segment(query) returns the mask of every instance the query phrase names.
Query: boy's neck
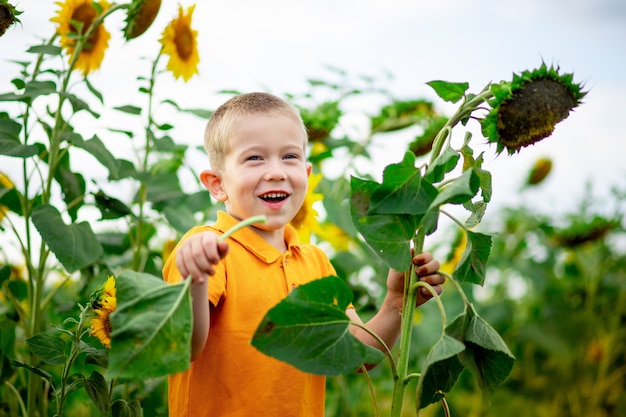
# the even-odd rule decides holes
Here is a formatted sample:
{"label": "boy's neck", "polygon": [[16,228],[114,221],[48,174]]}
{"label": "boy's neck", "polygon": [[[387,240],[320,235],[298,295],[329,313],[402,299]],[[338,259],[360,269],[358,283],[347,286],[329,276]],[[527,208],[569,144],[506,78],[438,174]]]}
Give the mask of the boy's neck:
{"label": "boy's neck", "polygon": [[276,230],[265,230],[257,228],[253,226],[252,229],[268,243],[275,248],[281,253],[285,253],[287,250],[287,245],[285,241],[284,227]]}

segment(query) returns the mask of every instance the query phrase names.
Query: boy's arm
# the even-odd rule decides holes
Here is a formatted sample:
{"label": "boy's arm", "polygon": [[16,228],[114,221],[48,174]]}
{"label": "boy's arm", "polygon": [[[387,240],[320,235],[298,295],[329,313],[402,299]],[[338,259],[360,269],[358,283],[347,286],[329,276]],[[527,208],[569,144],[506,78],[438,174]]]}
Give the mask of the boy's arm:
{"label": "boy's arm", "polygon": [[[400,334],[400,330],[404,289],[404,273],[390,269],[387,280],[387,294],[377,314],[368,321],[366,326],[383,340],[389,349],[394,346]],[[440,266],[430,253],[425,252],[415,256],[412,261],[415,266],[415,271],[421,281],[427,282],[434,287],[437,294],[441,294],[442,290],[441,284],[444,282],[445,278],[437,273]],[[352,326],[351,332],[361,341],[371,346],[382,349],[378,341],[365,331],[357,326]],[[417,307],[432,298],[432,294],[422,287],[417,296]],[[354,309],[348,309],[346,313],[351,320],[359,323],[363,323]]]}
{"label": "boy's arm", "polygon": [[192,300],[193,327],[192,332],[192,350],[191,357],[192,361],[201,353],[205,346],[210,328],[210,307],[208,297],[208,281],[210,276],[215,274],[214,266],[228,253],[228,243],[219,241],[219,236],[209,231],[190,236],[179,248],[176,254],[176,265],[184,280],[189,277],[193,280],[190,289]]}

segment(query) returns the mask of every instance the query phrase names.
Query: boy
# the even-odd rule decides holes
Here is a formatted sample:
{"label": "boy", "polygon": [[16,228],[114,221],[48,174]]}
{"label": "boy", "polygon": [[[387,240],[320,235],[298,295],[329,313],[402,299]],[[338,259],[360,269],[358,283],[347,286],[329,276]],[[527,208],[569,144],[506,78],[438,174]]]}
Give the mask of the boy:
{"label": "boy", "polygon": [[[226,212],[219,212],[215,225],[195,227],[185,235],[166,263],[163,272],[166,282],[174,283],[190,275],[193,310],[192,360],[191,369],[169,378],[169,408],[171,417],[264,416],[324,416],[325,377],[304,373],[287,364],[260,353],[249,343],[257,326],[269,309],[279,302],[295,287],[319,278],[336,274],[327,256],[316,246],[299,244],[296,232],[289,224],[302,205],[307,189],[307,180],[312,168],[305,158],[307,134],[298,111],[284,100],[266,93],[251,93],[236,96],[219,107],[208,122],[205,134],[205,144],[212,169],[200,173],[201,182],[215,199],[225,204]],[[404,274],[391,269],[387,281],[388,291],[380,310],[366,325],[392,347],[399,336],[403,293]],[[444,278],[437,274],[439,263],[427,252],[412,258],[420,279],[429,282],[439,294]],[[240,221],[258,215],[266,215],[267,222],[239,230],[224,242],[218,240],[222,234]],[[355,326],[351,330],[361,341],[380,348],[370,335]],[[345,312],[354,322],[361,322],[354,308],[350,308]],[[418,305],[431,297],[425,292],[418,296]]]}

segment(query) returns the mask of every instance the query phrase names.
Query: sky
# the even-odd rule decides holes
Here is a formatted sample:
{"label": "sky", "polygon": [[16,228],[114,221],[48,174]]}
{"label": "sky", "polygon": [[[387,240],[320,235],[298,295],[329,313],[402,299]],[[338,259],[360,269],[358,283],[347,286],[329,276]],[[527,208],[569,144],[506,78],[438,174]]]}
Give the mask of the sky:
{"label": "sky", "polygon": [[[583,82],[588,93],[583,104],[559,124],[552,136],[512,157],[503,154],[496,157],[494,147],[485,147],[485,168],[493,172],[493,205],[530,205],[544,211],[565,212],[575,209],[584,194],[585,184],[590,183],[599,202],[606,198],[611,187],[626,188],[626,135],[621,125],[624,118],[622,108],[626,90],[626,3],[622,0],[455,0],[421,1],[396,0],[376,1],[367,0],[268,1],[232,0],[219,2],[197,1],[192,26],[198,31],[200,55],[199,74],[186,84],[167,75],[159,79],[159,93],[176,100],[182,107],[213,109],[226,99],[215,92],[231,89],[242,91],[265,90],[276,94],[308,92],[308,78],[337,79],[329,66],[345,71],[352,80],[364,75],[378,79],[398,99],[426,98],[432,100],[440,111],[450,115],[456,107],[437,98],[426,82],[433,80],[469,82],[471,92],[479,92],[488,82],[512,79],[511,75],[546,64],[560,67],[562,72],[574,73],[574,81]],[[176,15],[179,2],[164,0],[156,21],[142,37],[124,44],[119,30],[124,26],[122,13],[105,22],[113,37],[101,69],[89,80],[105,92],[105,107],[142,103],[136,94],[136,76],[147,76],[148,62],[138,63],[137,57],[153,58],[158,52],[158,39],[164,27]],[[11,28],[0,40],[0,93],[11,90],[10,79],[17,74],[17,67],[8,61],[24,58],[24,49],[50,36],[55,27],[48,21],[58,9],[51,0],[15,0],[22,24]],[[376,138],[372,150],[374,159],[368,167],[376,176],[389,163],[399,162],[412,135]],[[542,157],[551,158],[555,167],[545,183],[520,195],[519,189],[535,159]],[[196,145],[201,144],[205,121],[189,116],[179,116],[174,140]],[[102,128],[119,121],[119,113],[108,114],[105,108],[101,119],[87,123],[88,128]],[[0,171],[15,163],[0,156]],[[358,128],[358,113],[344,119]],[[353,104],[358,109],[373,105],[365,100]],[[202,169],[205,158],[191,160]],[[181,0],[184,8],[194,3]]]}

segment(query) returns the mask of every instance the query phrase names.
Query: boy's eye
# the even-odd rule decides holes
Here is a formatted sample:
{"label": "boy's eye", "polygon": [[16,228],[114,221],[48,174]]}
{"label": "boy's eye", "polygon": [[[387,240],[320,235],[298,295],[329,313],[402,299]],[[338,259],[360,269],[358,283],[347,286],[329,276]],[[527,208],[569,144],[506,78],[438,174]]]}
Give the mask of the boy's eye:
{"label": "boy's eye", "polygon": [[249,156],[247,159],[247,160],[256,161],[261,159],[260,156],[255,155],[253,156]]}
{"label": "boy's eye", "polygon": [[298,159],[298,155],[294,154],[288,154],[283,157],[286,159]]}

